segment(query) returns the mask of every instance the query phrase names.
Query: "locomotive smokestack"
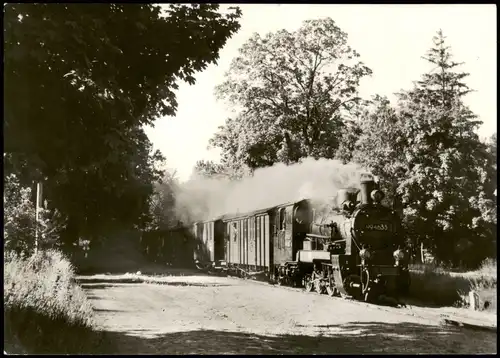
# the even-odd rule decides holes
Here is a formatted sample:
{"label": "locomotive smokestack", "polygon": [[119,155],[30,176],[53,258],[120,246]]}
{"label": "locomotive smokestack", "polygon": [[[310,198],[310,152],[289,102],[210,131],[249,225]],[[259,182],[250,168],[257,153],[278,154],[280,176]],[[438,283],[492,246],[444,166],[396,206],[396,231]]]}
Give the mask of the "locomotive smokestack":
{"label": "locomotive smokestack", "polygon": [[362,176],[360,181],[361,191],[361,203],[364,204],[372,204],[372,199],[370,195],[370,194],[375,188],[375,183],[373,177]]}

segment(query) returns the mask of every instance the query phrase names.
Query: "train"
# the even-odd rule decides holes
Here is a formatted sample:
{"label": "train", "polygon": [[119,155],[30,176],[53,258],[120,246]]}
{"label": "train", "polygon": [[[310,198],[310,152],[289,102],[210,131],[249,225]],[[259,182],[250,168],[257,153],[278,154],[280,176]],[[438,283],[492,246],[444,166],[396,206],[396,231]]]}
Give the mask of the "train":
{"label": "train", "polygon": [[372,302],[383,296],[396,297],[406,294],[410,286],[410,277],[408,269],[408,252],[405,246],[405,235],[400,217],[394,209],[382,203],[385,195],[372,175],[365,174],[360,177],[359,188],[351,187],[339,189],[335,196],[325,199],[303,199],[245,213],[229,214],[193,224],[191,229],[196,241],[194,259],[198,269],[245,277],[260,277],[278,285],[301,287],[308,291]]}
{"label": "train", "polygon": [[140,249],[146,259],[153,262],[165,264],[181,268],[194,268],[193,253],[194,249],[193,244],[193,238],[189,229],[181,221],[176,226],[166,229],[161,229],[142,232],[139,239]]}

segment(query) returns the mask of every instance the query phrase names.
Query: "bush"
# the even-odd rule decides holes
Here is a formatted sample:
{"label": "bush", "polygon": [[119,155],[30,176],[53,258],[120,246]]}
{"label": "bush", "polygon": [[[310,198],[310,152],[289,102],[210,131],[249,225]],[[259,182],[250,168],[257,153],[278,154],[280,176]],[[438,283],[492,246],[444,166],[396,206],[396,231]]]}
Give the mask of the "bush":
{"label": "bush", "polygon": [[8,250],[14,250],[19,253],[27,253],[32,251],[34,247],[35,225],[35,207],[31,201],[31,188],[22,186],[14,175],[10,175],[5,178],[4,191],[4,247]]}
{"label": "bush", "polygon": [[479,270],[472,272],[470,277],[471,289],[476,291],[479,296],[479,301],[480,307],[492,312],[496,312],[497,308],[497,261],[492,259],[487,259],[482,264]]}
{"label": "bush", "polygon": [[423,303],[444,306],[459,306],[461,307],[469,305],[469,292],[472,290],[476,291],[479,296],[480,309],[486,309],[490,311],[496,311],[497,264],[495,260],[488,259],[484,261],[480,268],[476,271],[464,272],[450,272],[435,265],[412,265],[411,278],[410,296],[418,300]]}
{"label": "bush", "polygon": [[37,228],[39,234],[38,241],[38,248],[54,248],[60,246],[59,238],[67,223],[65,216],[60,213],[57,209],[49,209],[40,206],[39,211],[38,223],[36,220],[35,213],[35,205],[32,200],[33,193],[30,187],[23,187],[18,178],[12,174],[5,177],[4,190],[4,248],[7,250],[12,250],[20,254],[29,254],[33,252],[35,247],[35,232]]}
{"label": "bush", "polygon": [[93,309],[84,292],[74,281],[74,271],[72,265],[60,252],[51,250],[39,252],[29,257],[9,252],[4,253],[4,308],[5,316],[4,327],[6,348],[9,353],[80,353],[93,349],[99,342],[100,336],[93,331]]}

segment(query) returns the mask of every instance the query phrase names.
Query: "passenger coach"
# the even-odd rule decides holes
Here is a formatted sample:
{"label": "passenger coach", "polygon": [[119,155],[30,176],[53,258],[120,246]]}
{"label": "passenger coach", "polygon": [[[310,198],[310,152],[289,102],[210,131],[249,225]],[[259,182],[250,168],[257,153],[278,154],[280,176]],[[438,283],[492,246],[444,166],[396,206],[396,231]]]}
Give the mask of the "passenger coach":
{"label": "passenger coach", "polygon": [[307,200],[298,201],[242,214],[225,215],[212,220],[196,223],[193,228],[193,233],[197,240],[195,259],[199,268],[206,268],[210,266],[241,276],[263,274],[274,281],[277,268],[282,264],[288,261],[292,261],[296,252],[301,249],[306,231],[310,224],[310,219],[308,215],[308,204]]}

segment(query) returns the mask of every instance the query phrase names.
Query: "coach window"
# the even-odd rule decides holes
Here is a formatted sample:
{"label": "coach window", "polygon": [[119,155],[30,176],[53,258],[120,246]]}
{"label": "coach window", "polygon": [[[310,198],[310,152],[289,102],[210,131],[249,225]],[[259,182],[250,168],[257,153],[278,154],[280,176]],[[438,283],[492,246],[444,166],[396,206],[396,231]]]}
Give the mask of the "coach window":
{"label": "coach window", "polygon": [[246,239],[248,238],[248,219],[244,219],[243,222],[243,238]]}
{"label": "coach window", "polygon": [[233,241],[236,242],[237,236],[237,224],[235,221],[233,224],[232,222],[233,232]]}
{"label": "coach window", "polygon": [[279,209],[279,225],[280,230],[284,230],[286,228],[285,217],[285,208],[280,208],[282,209]]}
{"label": "coach window", "polygon": [[289,207],[289,210],[286,211],[286,224],[292,224],[292,207]]}

